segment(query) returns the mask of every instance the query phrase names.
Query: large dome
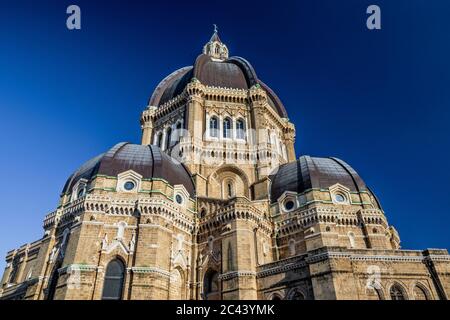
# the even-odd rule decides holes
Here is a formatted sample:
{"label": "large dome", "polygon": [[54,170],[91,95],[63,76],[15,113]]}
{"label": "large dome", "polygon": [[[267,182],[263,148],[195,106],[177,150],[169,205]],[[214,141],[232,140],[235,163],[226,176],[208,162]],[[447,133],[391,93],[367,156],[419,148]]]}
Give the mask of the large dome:
{"label": "large dome", "polygon": [[366,191],[367,188],[364,182],[355,170],[342,160],[335,158],[319,158],[307,156],[301,156],[297,161],[285,164],[279,167],[277,172],[270,177],[271,181],[271,186],[270,193],[272,202],[276,202],[281,195],[286,191],[292,191],[297,193],[301,193],[310,189],[326,189],[337,183],[346,187],[351,191],[355,192]]}
{"label": "large dome", "polygon": [[161,151],[158,147],[151,145],[139,145],[123,142],[117,144],[108,151],[93,158],[85,163],[69,177],[63,189],[63,193],[71,193],[73,186],[82,178],[89,180],[100,174],[110,176],[115,176],[128,170],[132,170],[142,175],[144,179],[160,178],[166,180],[169,184],[174,185],[182,184],[191,195],[194,196],[195,188],[188,169],[182,164]]}
{"label": "large dome", "polygon": [[283,104],[275,93],[266,84],[259,80],[254,69],[248,61],[240,57],[231,57],[224,60],[217,60],[206,54],[200,54],[197,58],[193,66],[188,66],[177,70],[161,81],[153,93],[149,101],[148,105],[153,106],[159,106],[172,99],[182,93],[187,84],[194,78],[198,79],[203,84],[208,86],[239,89],[248,89],[255,85],[260,85],[267,93],[269,104],[281,117],[287,118],[287,114]]}

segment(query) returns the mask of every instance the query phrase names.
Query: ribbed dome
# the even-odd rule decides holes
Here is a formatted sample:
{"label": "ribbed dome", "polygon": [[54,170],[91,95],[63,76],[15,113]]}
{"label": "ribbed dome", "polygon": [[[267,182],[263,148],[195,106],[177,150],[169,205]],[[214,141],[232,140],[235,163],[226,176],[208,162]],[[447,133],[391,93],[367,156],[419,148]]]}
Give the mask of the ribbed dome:
{"label": "ribbed dome", "polygon": [[165,153],[161,152],[158,147],[151,145],[139,145],[123,142],[117,144],[108,151],[86,162],[76,171],[69,177],[63,189],[63,193],[70,193],[74,185],[82,178],[90,180],[98,174],[110,176],[116,176],[121,173],[128,170],[132,170],[142,175],[144,179],[159,178],[166,180],[172,185],[182,184],[191,195],[194,196],[195,188],[189,172],[185,166]]}
{"label": "ribbed dome", "polygon": [[250,63],[243,58],[239,57],[232,57],[222,61],[216,60],[205,54],[201,54],[197,58],[194,65],[182,68],[174,72],[161,81],[150,98],[148,105],[153,106],[159,106],[182,93],[187,84],[194,78],[198,79],[203,84],[209,86],[221,87],[239,89],[249,89],[254,85],[259,84],[267,93],[269,101],[269,105],[282,117],[288,117],[283,104],[275,93],[265,84],[257,78],[256,73]]}
{"label": "ribbed dome", "polygon": [[297,193],[301,193],[309,189],[315,188],[320,189],[326,189],[335,184],[338,183],[350,189],[350,191],[361,191],[368,190],[364,182],[355,170],[342,160],[335,158],[316,158],[308,156],[301,156],[297,161],[286,164],[279,167],[277,172],[270,177],[271,183],[270,193],[272,202],[276,202],[281,195],[286,191],[292,191]]}

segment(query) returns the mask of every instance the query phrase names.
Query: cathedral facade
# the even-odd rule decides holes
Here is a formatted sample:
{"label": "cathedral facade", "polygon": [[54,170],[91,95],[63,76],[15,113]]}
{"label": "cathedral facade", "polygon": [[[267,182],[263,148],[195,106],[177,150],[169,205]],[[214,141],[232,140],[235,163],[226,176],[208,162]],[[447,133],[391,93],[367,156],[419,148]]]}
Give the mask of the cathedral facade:
{"label": "cathedral facade", "polygon": [[66,180],[57,209],[46,215],[43,222],[43,238],[6,253],[6,269],[1,280],[0,299],[76,299],[89,300],[172,299],[216,300],[253,299],[270,300],[291,299],[419,300],[448,299],[450,294],[450,257],[446,249],[401,250],[398,232],[389,224],[377,197],[352,167],[339,158],[297,157],[294,149],[295,129],[280,99],[257,75],[251,64],[241,57],[230,57],[227,46],[221,41],[216,30],[193,65],[179,69],[162,80],[153,93],[141,117],[142,144],[120,143],[85,163]]}

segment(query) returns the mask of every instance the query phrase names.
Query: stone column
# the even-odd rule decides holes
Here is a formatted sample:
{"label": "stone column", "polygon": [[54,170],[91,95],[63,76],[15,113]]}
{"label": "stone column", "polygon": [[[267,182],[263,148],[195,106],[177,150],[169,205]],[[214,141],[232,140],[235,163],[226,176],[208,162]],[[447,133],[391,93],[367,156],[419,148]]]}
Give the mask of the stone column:
{"label": "stone column", "polygon": [[269,174],[270,169],[268,165],[267,152],[268,141],[267,128],[267,122],[265,118],[265,109],[267,105],[267,97],[266,92],[258,85],[254,85],[249,91],[250,100],[252,113],[253,113],[253,124],[256,131],[255,134],[255,139],[254,143],[260,159],[256,161],[256,174],[257,172],[256,180],[261,180]]}
{"label": "stone column", "polygon": [[289,122],[287,122],[287,126],[285,130],[284,138],[284,142],[286,146],[287,156],[288,163],[296,160],[296,156],[294,144],[295,144],[295,127],[293,123]]}
{"label": "stone column", "polygon": [[[231,271],[228,267],[223,268],[226,272],[221,275],[222,285],[222,298],[225,300],[253,300],[257,299],[256,266],[256,257],[252,253],[256,252],[254,236],[254,226],[250,221],[238,219],[232,223],[231,236],[223,243],[227,243],[227,247],[222,248],[223,263],[228,263],[228,258],[233,258],[233,262],[228,264],[233,266]],[[228,257],[228,246],[230,244],[233,251],[231,255],[233,257]]]}
{"label": "stone column", "polygon": [[[192,146],[202,149],[203,137],[205,129],[204,118],[203,97],[204,91],[204,87],[197,78],[193,78],[190,83],[186,87],[186,91],[188,95],[187,104],[188,115],[187,120],[187,124],[186,128],[188,131],[191,138]],[[188,164],[188,168],[190,169],[192,174],[199,173],[201,169],[200,164],[196,163],[197,156],[194,151],[192,159],[194,162]]]}
{"label": "stone column", "polygon": [[153,135],[153,130],[154,126],[153,119],[154,121],[154,116],[157,110],[157,106],[148,106],[143,112],[140,119],[142,132],[142,140],[141,144],[143,145],[147,145],[151,144],[152,139]]}

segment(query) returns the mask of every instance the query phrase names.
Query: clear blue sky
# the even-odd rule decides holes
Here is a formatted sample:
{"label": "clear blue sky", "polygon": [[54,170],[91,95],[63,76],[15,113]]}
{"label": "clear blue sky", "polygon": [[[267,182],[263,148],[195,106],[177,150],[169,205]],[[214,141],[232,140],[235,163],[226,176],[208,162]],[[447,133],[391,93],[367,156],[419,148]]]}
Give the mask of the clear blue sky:
{"label": "clear blue sky", "polygon": [[[318,156],[337,156],[352,165],[379,197],[389,220],[399,231],[404,249],[421,249],[429,247],[450,248],[449,219],[450,81],[450,28],[448,21],[450,1],[403,0],[389,1],[341,0],[273,1],[269,3],[236,1],[169,1],[165,4],[148,1],[17,1],[0,2],[0,93],[1,123],[0,192],[1,206],[0,243],[1,269],[6,251],[42,237],[42,217],[55,209],[65,179],[84,161],[106,150],[119,141],[140,142],[139,116],[157,83],[175,69],[192,64],[211,34],[213,22],[219,25],[221,38],[227,44],[232,55],[243,56],[253,64],[259,77],[278,93],[297,129],[296,153]],[[365,26],[367,5],[376,3],[382,9],[382,31],[368,31]],[[66,30],[66,7],[71,4],[80,5],[82,12],[82,31]]]}

